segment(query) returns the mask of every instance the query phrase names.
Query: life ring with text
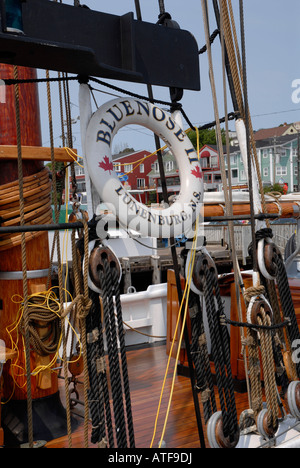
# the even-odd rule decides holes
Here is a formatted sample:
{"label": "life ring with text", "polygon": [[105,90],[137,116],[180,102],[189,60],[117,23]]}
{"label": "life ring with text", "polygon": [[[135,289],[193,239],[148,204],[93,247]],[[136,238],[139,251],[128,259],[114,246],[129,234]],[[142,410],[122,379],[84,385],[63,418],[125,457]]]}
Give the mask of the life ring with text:
{"label": "life ring with text", "polygon": [[[86,161],[89,175],[101,199],[116,216],[121,225],[146,237],[167,238],[184,235],[188,238],[193,237],[193,231],[195,222],[200,213],[201,206],[203,202],[203,179],[200,163],[195,150],[190,140],[183,130],[175,121],[170,114],[153,104],[132,98],[119,98],[103,104],[92,116],[87,127],[85,146],[86,152]],[[155,133],[163,140],[175,157],[178,166],[181,189],[173,204],[161,209],[156,206],[147,206],[137,200],[125,189],[113,167],[112,154],[112,145],[113,139],[120,128],[132,124],[142,125]]]}

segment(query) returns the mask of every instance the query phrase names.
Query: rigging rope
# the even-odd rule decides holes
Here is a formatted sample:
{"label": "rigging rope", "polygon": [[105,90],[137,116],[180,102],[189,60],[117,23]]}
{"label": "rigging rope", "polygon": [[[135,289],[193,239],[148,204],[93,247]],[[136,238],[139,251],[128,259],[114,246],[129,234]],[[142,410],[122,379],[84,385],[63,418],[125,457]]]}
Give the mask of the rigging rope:
{"label": "rigging rope", "polygon": [[[284,263],[282,256],[277,249],[273,249],[272,254],[272,261],[275,266],[275,271],[276,271],[274,279],[276,278],[280,301],[284,317],[288,322],[286,329],[288,337],[289,347],[296,340],[300,340],[300,335],[294,306],[288,279]],[[263,239],[271,239],[273,236],[272,230],[269,228],[257,231],[256,236],[256,242],[257,242]],[[300,377],[300,363],[296,363],[295,366],[297,370],[298,379]],[[250,246],[249,249],[250,254],[253,255],[252,246]],[[280,317],[277,317],[278,323],[282,323]],[[274,284],[274,280],[270,281]]]}
{"label": "rigging rope", "polygon": [[[223,89],[224,101],[225,117],[226,145],[226,154],[228,155],[227,159],[229,199],[229,203],[226,207],[228,215],[233,215],[232,192],[231,170],[230,151],[229,132],[228,123],[229,119],[227,115],[227,103],[226,80],[226,50],[223,29],[223,5],[220,1],[220,28],[222,32],[221,37],[222,64],[223,76]],[[241,286],[243,282],[237,257],[234,230],[234,222],[228,222],[230,238],[230,249],[232,253],[233,269],[234,273],[236,300],[239,319],[242,320],[242,304],[240,292],[243,288]],[[245,370],[247,388],[248,392],[249,404],[251,404],[250,398],[248,370],[248,365],[245,346],[242,346],[242,352]],[[240,327],[241,342],[245,341],[244,329]],[[226,172],[222,175],[226,177]]]}
{"label": "rigging rope", "polygon": [[191,250],[192,254],[190,258],[188,270],[188,276],[178,315],[174,336],[171,347],[167,366],[165,376],[163,383],[159,405],[155,425],[155,429],[151,443],[150,448],[152,447],[154,439],[161,401],[164,389],[171,356],[177,332],[181,317],[181,310],[183,306],[185,307],[183,319],[181,324],[181,328],[180,335],[178,340],[177,351],[174,370],[173,373],[172,383],[169,398],[166,415],[160,440],[159,445],[160,449],[163,441],[169,415],[174,389],[176,373],[177,366],[183,338],[184,329],[185,329],[188,307],[189,297],[191,289],[190,288],[192,277],[193,268],[195,260],[197,239],[198,225],[199,219],[197,219],[195,231],[195,235],[193,241],[193,245]]}
{"label": "rigging rope", "polygon": [[159,1],[159,5],[160,15],[164,14],[165,13],[165,9],[164,0],[157,0]]}
{"label": "rigging rope", "polygon": [[[52,298],[45,298],[45,296],[36,294],[38,295],[31,296],[28,305],[29,327],[30,343],[31,349],[41,356],[47,356],[57,352],[61,336],[61,326],[59,313],[60,309],[59,304]],[[22,314],[22,318],[19,325],[19,329],[23,336],[25,336],[24,314]],[[44,328],[48,329],[47,334],[43,337],[39,335],[39,330]]]}
{"label": "rigging rope", "polygon": [[[89,377],[88,372],[87,349],[87,345],[86,338],[87,334],[86,329],[86,318],[89,312],[91,305],[89,301],[88,281],[87,274],[87,265],[85,265],[83,283],[83,285],[80,284],[80,259],[76,248],[75,237],[75,232],[73,229],[71,238],[72,252],[72,263],[74,275],[74,289],[76,298],[78,298],[81,291],[81,286],[84,291],[84,304],[80,303],[79,307],[75,307],[75,319],[77,314],[80,322],[80,326],[84,369],[84,440],[85,448],[88,448],[88,430],[89,410],[88,399]],[[85,258],[88,258],[88,227],[86,222],[82,220],[84,227],[84,231],[85,235],[84,240],[84,248]]]}
{"label": "rigging rope", "polygon": [[[211,339],[213,360],[215,365],[215,371],[222,412],[223,427],[224,437],[234,440],[239,431],[235,401],[230,359],[230,346],[229,335],[226,327],[222,327],[220,323],[220,316],[224,314],[224,306],[221,297],[215,270],[204,265],[203,285],[205,301]],[[218,309],[216,309],[214,296],[216,298]]]}
{"label": "rigging rope", "polygon": [[109,364],[110,368],[111,382],[116,431],[117,445],[120,448],[125,448],[127,445],[126,440],[125,417],[122,393],[122,384],[117,345],[117,340],[118,332],[115,320],[113,298],[113,286],[110,267],[106,259],[104,262],[104,271],[99,270],[99,276],[100,282],[103,292],[102,296],[103,304],[105,329],[108,351]]}
{"label": "rigging rope", "polygon": [[[50,83],[49,70],[46,70],[47,86],[48,119],[49,123],[50,144],[51,154],[52,175],[53,187],[54,213],[55,219],[55,223],[58,223],[59,217],[59,208],[57,204],[57,197],[56,174],[55,166],[54,143],[52,109],[52,103]],[[63,354],[63,363],[64,377],[66,400],[67,428],[69,449],[72,447],[72,439],[71,416],[70,401],[68,387],[69,385],[68,376],[66,341],[65,322],[63,319],[62,324]],[[52,249],[50,263],[50,267],[52,264],[55,246],[57,247],[57,251],[58,271],[62,273],[60,238],[58,230],[55,230]],[[58,274],[59,288],[59,301],[61,310],[63,310],[64,299],[63,296],[63,288],[62,275]],[[49,266],[48,283],[50,280],[51,271]]]}
{"label": "rigging rope", "polygon": [[[99,279],[101,287],[101,295],[88,287],[91,306],[89,313],[86,317],[87,357],[87,364],[89,379],[88,404],[90,408],[92,421],[92,429],[91,440],[94,444],[98,443],[101,448],[110,447],[126,448],[127,447],[134,448],[135,444],[129,382],[120,296],[119,277],[113,263],[109,262],[106,257],[98,268]],[[84,234],[84,239],[80,239],[77,244],[82,258],[83,256],[83,242],[90,242],[98,238],[91,225],[89,232]],[[88,263],[83,270],[83,274],[87,274],[89,270]],[[107,362],[104,342],[105,335],[108,358]],[[89,252],[84,256],[86,263],[89,256]],[[112,408],[109,400],[112,399]]]}
{"label": "rigging rope", "polygon": [[200,297],[191,291],[189,301],[189,311],[191,323],[192,338],[191,351],[195,367],[196,381],[196,389],[201,395],[201,401],[203,406],[205,423],[207,423],[209,419],[217,410],[216,402],[214,392],[214,386],[212,376],[205,332],[203,320],[203,314],[200,303]]}
{"label": "rigging rope", "polygon": [[[28,295],[26,250],[26,242],[25,233],[21,233],[21,240],[22,266],[23,284],[24,306],[24,315],[25,317],[24,322],[25,344],[26,371],[27,393],[27,403],[28,425],[28,437],[29,447],[33,448],[33,430],[32,395],[31,381],[30,362],[29,331],[28,300]],[[14,88],[15,94],[16,127],[17,133],[18,165],[19,192],[20,194],[20,225],[25,225],[24,216],[23,178],[22,154],[21,139],[20,101],[19,96],[19,85],[16,83]],[[18,70],[17,66],[14,66],[14,79],[18,80]]]}
{"label": "rigging rope", "polygon": [[[260,335],[261,350],[262,354],[262,359],[264,378],[264,386],[266,395],[266,399],[268,412],[268,427],[272,427],[275,433],[278,427],[278,410],[277,393],[274,369],[273,353],[272,342],[272,336],[271,331],[265,330],[261,330]],[[258,316],[258,323],[261,325],[271,325],[271,317],[266,313],[262,306],[260,312],[261,316]]]}
{"label": "rigging rope", "polygon": [[114,445],[112,419],[111,415],[107,377],[101,317],[101,311],[98,293],[90,291],[90,297],[92,301],[90,312],[86,319],[87,347],[87,359],[89,374],[89,385],[88,400],[91,414],[92,426],[91,442],[95,444],[101,442],[107,446],[106,436],[105,421],[107,425],[109,447],[113,449]]}
{"label": "rigging rope", "polygon": [[[167,412],[165,418],[164,431],[165,431],[167,421],[172,397],[175,383],[176,369],[179,358],[179,354],[183,337],[183,332],[186,318],[187,314],[188,300],[190,292],[190,288],[193,268],[195,260],[195,249],[197,240],[196,235],[193,240],[193,244],[191,250],[192,254],[189,261],[188,268],[188,274],[186,279],[185,286],[180,304],[176,323],[172,341],[169,353],[168,360],[163,381],[158,407],[155,420],[152,438],[150,445],[150,448],[152,448],[154,443],[162,401],[163,395],[165,388],[173,350],[178,332],[181,318],[181,312],[183,307],[185,307],[184,315],[181,326],[181,332],[178,340],[177,349],[177,353],[176,357],[172,383],[171,388]],[[160,436],[160,446],[164,438],[163,437],[164,433]],[[197,233],[198,222],[197,220],[196,229]]]}
{"label": "rigging rope", "polygon": [[131,404],[129,383],[129,379],[128,375],[126,354],[124,333],[123,329],[122,310],[120,296],[119,280],[117,270],[112,268],[112,280],[115,287],[115,301],[116,305],[117,317],[118,335],[120,344],[121,364],[122,373],[125,398],[126,409],[126,413],[129,435],[129,447],[133,448],[135,444],[133,426],[133,421],[132,417]]}
{"label": "rigging rope", "polygon": [[[239,111],[242,118],[244,121],[246,119],[245,110],[243,99],[244,80],[242,62],[239,51],[236,29],[231,0],[222,0],[223,22],[223,31],[226,48],[226,51],[228,55],[230,70],[233,82],[236,100]],[[267,213],[264,193],[262,183],[259,164],[251,119],[249,105],[247,114],[250,136],[250,141],[251,149],[254,160],[257,177],[263,210],[264,213]],[[241,23],[243,26],[243,21],[242,8],[241,9]],[[268,227],[268,219],[266,223]]]}

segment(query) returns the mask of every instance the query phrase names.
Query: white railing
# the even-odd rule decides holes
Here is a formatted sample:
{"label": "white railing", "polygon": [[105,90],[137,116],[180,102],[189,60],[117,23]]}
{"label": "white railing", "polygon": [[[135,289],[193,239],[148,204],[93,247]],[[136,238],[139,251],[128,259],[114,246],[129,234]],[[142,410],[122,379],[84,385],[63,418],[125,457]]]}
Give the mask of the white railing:
{"label": "white railing", "polygon": [[[248,255],[248,247],[251,242],[251,226],[246,224],[244,224],[234,226],[234,230],[236,251],[240,253],[244,261]],[[273,237],[274,243],[278,246],[283,254],[287,242],[297,229],[297,224],[285,223],[287,224],[272,224]],[[221,245],[225,243],[229,244],[229,231],[227,226],[213,225],[204,225],[204,234],[208,244],[217,244]]]}

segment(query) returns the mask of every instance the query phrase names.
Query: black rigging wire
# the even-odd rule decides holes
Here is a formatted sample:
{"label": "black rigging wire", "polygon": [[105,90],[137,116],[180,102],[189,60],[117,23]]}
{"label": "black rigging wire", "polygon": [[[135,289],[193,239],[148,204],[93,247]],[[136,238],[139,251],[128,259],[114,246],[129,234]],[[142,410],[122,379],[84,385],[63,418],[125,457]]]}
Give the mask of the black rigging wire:
{"label": "black rigging wire", "polygon": [[248,179],[249,191],[250,210],[251,218],[251,229],[253,248],[253,270],[257,271],[258,266],[257,261],[255,235],[254,199],[253,192],[252,167],[252,162],[250,144],[250,127],[248,94],[247,83],[247,72],[246,57],[245,34],[245,28],[244,13],[243,0],[239,0],[240,12],[241,45],[242,60],[243,80],[244,109],[245,115],[246,138],[247,152]]}
{"label": "black rigging wire", "polygon": [[[188,330],[185,323],[184,330],[184,337],[188,359],[189,373],[196,416],[199,439],[201,447],[205,449],[205,442],[198,397],[195,387],[195,380],[193,364],[191,354]],[[176,285],[179,303],[181,303],[183,298],[179,273],[179,268],[177,254],[175,246],[175,239],[171,237],[170,241],[172,245],[171,250],[175,273]],[[168,196],[163,163],[160,151],[157,151],[158,157],[159,167],[162,185],[163,197],[164,201],[168,204]],[[138,20],[142,19],[140,4],[139,0],[135,0],[136,10],[138,16]],[[153,101],[152,85],[147,85],[148,93],[150,101]],[[165,14],[163,1],[159,1],[160,13]],[[157,150],[160,148],[158,135],[155,135],[155,142]],[[176,101],[176,106],[182,110],[182,106]],[[171,109],[175,107],[175,100],[171,105]],[[183,307],[181,317],[183,318]]]}

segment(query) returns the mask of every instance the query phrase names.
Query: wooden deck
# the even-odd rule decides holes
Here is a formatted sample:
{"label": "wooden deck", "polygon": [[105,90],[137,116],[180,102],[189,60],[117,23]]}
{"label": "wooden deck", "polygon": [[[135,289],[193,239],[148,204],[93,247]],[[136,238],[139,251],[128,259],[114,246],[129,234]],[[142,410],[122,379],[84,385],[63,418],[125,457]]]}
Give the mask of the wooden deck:
{"label": "wooden deck", "polygon": [[[135,436],[136,448],[149,448],[152,439],[155,420],[163,381],[168,360],[165,344],[136,350],[128,350],[127,355]],[[176,375],[174,392],[164,440],[167,448],[180,448],[185,449],[200,448],[200,445],[192,396],[190,379],[184,376]],[[161,406],[156,435],[153,448],[157,448],[161,435],[166,413],[174,367],[174,359],[172,358]],[[83,419],[79,418],[80,424],[77,430],[72,434],[72,448],[78,448],[83,447]],[[247,394],[236,394],[237,408],[239,414],[248,407]],[[69,448],[67,436],[47,443],[47,448]],[[78,405],[73,412],[78,413],[83,413],[82,407]],[[63,400],[63,381],[61,381],[61,397]],[[205,427],[203,423],[206,445],[208,447]],[[90,444],[91,448],[96,446]]]}

